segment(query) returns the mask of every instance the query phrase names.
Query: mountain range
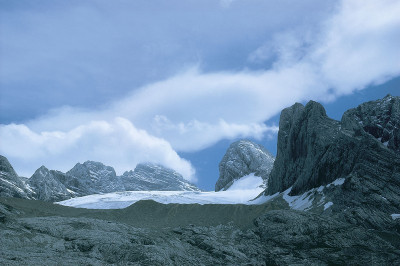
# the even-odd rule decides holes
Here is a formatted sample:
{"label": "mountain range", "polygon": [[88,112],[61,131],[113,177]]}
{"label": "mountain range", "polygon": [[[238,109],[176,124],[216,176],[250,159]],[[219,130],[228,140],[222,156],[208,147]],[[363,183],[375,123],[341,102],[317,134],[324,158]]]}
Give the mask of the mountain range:
{"label": "mountain range", "polygon": [[200,191],[197,187],[186,180],[177,172],[161,165],[150,163],[141,163],[137,165],[134,171],[127,171],[121,176],[117,176],[114,169],[99,162],[87,161],[82,164],[78,163],[70,170],[65,173],[55,170],[50,170],[43,166],[36,170],[34,174],[29,178],[25,179],[18,176],[5,156],[0,156],[0,196],[5,197],[15,197],[29,199],[35,199],[47,201],[59,201],[82,196],[103,193],[122,191],[153,190],[164,191]]}
{"label": "mountain range", "polygon": [[[231,145],[220,164],[220,175],[216,185],[217,193],[229,193],[237,184],[247,180],[262,180],[257,185],[261,193],[245,204],[163,204],[150,200],[140,200],[123,209],[96,210],[73,208],[41,201],[28,200],[35,192],[34,186],[18,178],[8,161],[2,156],[1,174],[2,196],[0,200],[0,263],[11,265],[30,264],[60,264],[70,264],[177,265],[400,265],[400,97],[387,96],[382,99],[365,103],[344,113],[340,122],[329,118],[321,104],[311,101],[304,105],[297,103],[283,110],[280,117],[276,159],[261,147],[247,141],[240,141]],[[96,184],[97,180],[113,180],[113,170],[102,167],[100,173],[91,161],[77,167],[79,175],[86,175],[84,189],[114,189],[118,185]],[[37,174],[48,176],[46,180],[60,180],[59,173],[39,168]],[[80,193],[75,187],[74,193]]]}

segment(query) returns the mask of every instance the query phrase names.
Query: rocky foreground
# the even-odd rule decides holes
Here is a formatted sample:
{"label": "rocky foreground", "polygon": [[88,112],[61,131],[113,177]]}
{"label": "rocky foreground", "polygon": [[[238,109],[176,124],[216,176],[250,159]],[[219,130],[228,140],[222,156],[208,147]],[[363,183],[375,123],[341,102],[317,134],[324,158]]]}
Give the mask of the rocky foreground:
{"label": "rocky foreground", "polygon": [[[106,265],[110,264],[127,265],[400,265],[400,156],[399,151],[400,97],[388,96],[383,99],[366,103],[345,113],[341,121],[336,121],[327,117],[324,108],[316,102],[310,102],[305,106],[297,104],[284,110],[281,115],[277,156],[270,174],[265,179],[268,185],[265,191],[256,201],[263,204],[253,205],[238,205],[161,204],[151,201],[140,201],[124,209],[116,210],[88,210],[55,205],[48,202],[14,198],[0,198],[0,264],[11,265]],[[230,171],[242,162],[248,167],[247,159],[249,155],[235,156],[242,153],[233,152],[225,161],[230,163],[221,164],[226,171],[218,188],[223,190],[241,169]]]}

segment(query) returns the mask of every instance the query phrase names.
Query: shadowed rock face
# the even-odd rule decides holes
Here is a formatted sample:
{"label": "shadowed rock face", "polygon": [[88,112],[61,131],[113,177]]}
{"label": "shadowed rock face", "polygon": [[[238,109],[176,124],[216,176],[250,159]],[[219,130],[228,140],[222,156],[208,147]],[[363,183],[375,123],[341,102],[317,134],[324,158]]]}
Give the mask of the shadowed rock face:
{"label": "shadowed rock face", "polygon": [[231,144],[219,165],[219,170],[220,174],[215,186],[215,191],[225,190],[229,188],[235,180],[252,173],[263,178],[265,180],[267,180],[272,168],[274,162],[274,158],[263,146],[247,140],[240,140]]}
{"label": "shadowed rock face", "polygon": [[346,128],[356,130],[360,127],[366,132],[373,136],[390,149],[399,152],[400,150],[400,97],[395,97],[388,95],[385,98],[361,104],[357,108],[351,109],[344,113],[342,120],[342,123]]}
{"label": "shadowed rock face", "polygon": [[[304,107],[298,104],[283,110],[281,115],[277,157],[269,179],[268,187],[265,194],[272,194],[283,191],[291,187],[290,195],[299,195],[311,189],[326,185],[339,178],[345,179],[343,185],[326,192],[324,197],[328,198],[334,203],[330,209],[331,215],[355,225],[361,225],[365,227],[383,230],[396,230],[390,215],[394,213],[400,213],[400,155],[397,149],[397,125],[386,135],[387,130],[383,130],[381,134],[371,128],[387,128],[398,124],[399,110],[398,106],[399,97],[387,96],[382,100],[366,103],[345,113],[341,122],[333,120],[327,117],[323,108],[320,104],[311,101]],[[383,119],[383,114],[388,114]]]}
{"label": "shadowed rock face", "polygon": [[[400,113],[398,107],[399,97],[386,96],[383,100],[366,103],[355,109],[351,109],[344,114],[341,122],[333,120],[327,117],[324,108],[318,103],[310,101],[304,108],[301,104],[296,104],[282,111],[278,136],[278,146],[277,157],[271,173],[267,190],[267,194],[272,194],[283,191],[292,186],[291,195],[297,195],[310,189],[327,184],[338,178],[350,176],[361,176],[384,179],[382,183],[398,178],[400,166],[399,154],[397,152],[397,141],[399,117]],[[392,128],[389,135],[388,130],[382,130],[382,134],[378,134],[371,128],[382,128]],[[383,141],[392,143],[392,145],[384,146]]]}
{"label": "shadowed rock face", "polygon": [[28,189],[25,185],[22,179],[18,176],[6,157],[0,155],[0,197],[11,197],[24,198],[28,199],[33,197],[33,192]]}

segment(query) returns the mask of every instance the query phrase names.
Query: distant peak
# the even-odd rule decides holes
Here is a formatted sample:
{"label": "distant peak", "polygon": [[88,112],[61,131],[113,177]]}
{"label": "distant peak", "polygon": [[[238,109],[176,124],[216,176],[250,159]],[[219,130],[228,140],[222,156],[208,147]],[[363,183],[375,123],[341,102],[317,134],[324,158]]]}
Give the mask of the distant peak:
{"label": "distant peak", "polygon": [[43,165],[39,168],[37,169],[40,170],[49,171],[49,169]]}

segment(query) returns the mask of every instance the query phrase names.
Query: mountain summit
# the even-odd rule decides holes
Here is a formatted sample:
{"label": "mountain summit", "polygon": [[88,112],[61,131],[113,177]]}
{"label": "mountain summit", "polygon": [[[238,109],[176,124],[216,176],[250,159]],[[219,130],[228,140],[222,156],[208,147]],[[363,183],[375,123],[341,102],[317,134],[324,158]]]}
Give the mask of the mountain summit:
{"label": "mountain summit", "polygon": [[220,174],[215,186],[215,191],[226,190],[232,185],[234,181],[250,174],[261,177],[266,181],[272,169],[275,158],[263,146],[248,140],[240,140],[231,144],[219,165],[219,170]]}

